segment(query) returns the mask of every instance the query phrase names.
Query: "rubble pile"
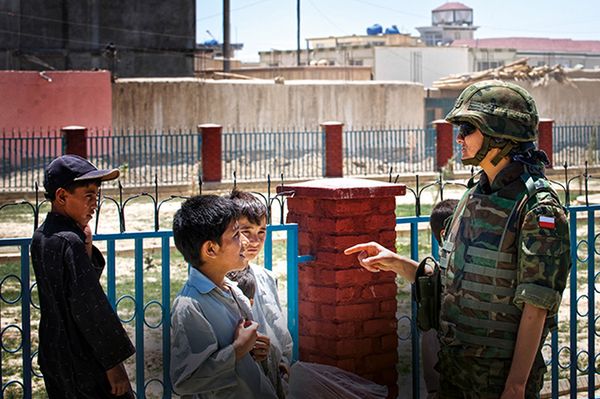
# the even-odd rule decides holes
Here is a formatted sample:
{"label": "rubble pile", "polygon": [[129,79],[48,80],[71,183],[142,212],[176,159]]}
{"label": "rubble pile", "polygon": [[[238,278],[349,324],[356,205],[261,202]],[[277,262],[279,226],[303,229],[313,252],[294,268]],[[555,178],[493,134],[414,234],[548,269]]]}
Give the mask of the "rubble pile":
{"label": "rubble pile", "polygon": [[552,80],[562,83],[570,84],[570,78],[581,78],[600,79],[600,70],[585,70],[581,67],[577,68],[564,68],[560,65],[550,66],[546,65],[534,67],[527,64],[528,58],[523,58],[509,64],[482,71],[456,75],[452,75],[445,77],[433,82],[433,88],[449,90],[461,90],[473,83],[484,80],[495,79],[513,81],[527,81],[531,82],[533,86],[541,86],[546,85]]}

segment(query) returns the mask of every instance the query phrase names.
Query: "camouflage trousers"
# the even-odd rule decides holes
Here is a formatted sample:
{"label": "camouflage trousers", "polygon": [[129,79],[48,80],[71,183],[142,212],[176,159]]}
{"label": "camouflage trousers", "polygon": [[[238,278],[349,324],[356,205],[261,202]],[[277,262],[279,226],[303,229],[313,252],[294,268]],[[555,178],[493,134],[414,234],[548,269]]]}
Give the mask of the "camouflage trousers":
{"label": "camouflage trousers", "polygon": [[[440,390],[437,397],[443,399],[496,399],[501,397],[511,365],[511,359],[490,359],[475,357],[462,357],[456,353],[450,353],[442,349],[439,354],[439,361],[435,368],[440,372]],[[526,387],[525,398],[538,398],[543,385],[543,378],[546,368],[543,358],[538,351]]]}

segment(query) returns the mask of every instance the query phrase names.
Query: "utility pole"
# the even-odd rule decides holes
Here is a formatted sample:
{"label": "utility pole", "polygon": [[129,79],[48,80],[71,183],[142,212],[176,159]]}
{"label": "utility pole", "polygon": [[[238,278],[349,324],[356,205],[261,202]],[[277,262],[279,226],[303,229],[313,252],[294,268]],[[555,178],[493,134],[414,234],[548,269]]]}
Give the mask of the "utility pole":
{"label": "utility pole", "polygon": [[222,49],[223,55],[223,72],[228,73],[230,72],[230,16],[230,0],[223,0],[223,45]]}
{"label": "utility pole", "polygon": [[297,0],[297,65],[299,68],[300,64],[300,56],[301,52],[300,43],[300,0]]}

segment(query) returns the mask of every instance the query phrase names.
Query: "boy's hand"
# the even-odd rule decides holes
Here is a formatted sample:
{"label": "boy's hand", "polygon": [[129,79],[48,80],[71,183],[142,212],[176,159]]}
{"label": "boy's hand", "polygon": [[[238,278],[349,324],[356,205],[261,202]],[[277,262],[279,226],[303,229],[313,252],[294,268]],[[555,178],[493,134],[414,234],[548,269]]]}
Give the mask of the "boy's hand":
{"label": "boy's hand", "polygon": [[279,365],[279,371],[280,375],[285,381],[289,381],[290,369],[288,365],[283,362],[282,361]]}
{"label": "boy's hand", "polygon": [[106,371],[106,374],[111,387],[111,394],[118,396],[120,396],[131,391],[131,386],[128,377],[127,373],[123,365],[123,363],[119,363],[118,365]]}
{"label": "boy's hand", "polygon": [[84,241],[86,252],[91,259],[92,255],[92,232],[91,228],[88,224],[84,226],[80,226],[85,236],[85,241]]}
{"label": "boy's hand", "polygon": [[251,351],[257,340],[258,335],[257,331],[258,327],[258,323],[251,321],[245,320],[247,321],[242,320],[238,325],[235,334],[233,345],[236,357],[236,360],[238,360]]}
{"label": "boy's hand", "polygon": [[270,340],[268,336],[260,334],[259,333],[256,342],[251,352],[255,360],[259,362],[265,360],[268,356],[270,345]]}

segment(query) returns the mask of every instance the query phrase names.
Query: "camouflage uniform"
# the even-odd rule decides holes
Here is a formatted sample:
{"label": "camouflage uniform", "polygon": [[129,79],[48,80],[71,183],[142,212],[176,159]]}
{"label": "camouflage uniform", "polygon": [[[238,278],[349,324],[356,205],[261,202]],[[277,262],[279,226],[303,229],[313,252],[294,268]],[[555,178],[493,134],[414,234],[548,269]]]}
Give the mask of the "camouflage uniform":
{"label": "camouflage uniform", "polygon": [[[568,225],[565,211],[543,175],[543,167],[513,161],[500,171],[491,184],[485,174],[481,174],[479,182],[468,190],[461,200],[447,229],[440,256],[443,289],[439,333],[441,344],[440,358],[437,367],[441,375],[440,398],[497,398],[502,394],[511,364],[524,303],[548,310],[543,334],[529,378],[525,398],[538,398],[546,368],[541,353],[541,346],[550,329],[555,327],[554,322],[570,267],[570,250]],[[516,111],[510,117],[506,115],[515,105],[502,109],[502,103],[491,108],[484,102],[471,106],[462,94],[447,120],[457,123],[468,119],[473,108],[481,119],[475,122],[488,142],[499,136],[492,129],[504,130],[514,117],[526,120],[527,115],[534,115],[529,122],[535,131],[537,124],[537,111]],[[526,128],[513,135],[529,143],[532,138],[522,133]],[[482,120],[482,111],[497,112],[490,118]],[[488,86],[482,85],[476,90],[471,90],[470,94],[488,90]],[[506,143],[505,139],[491,144],[499,149]],[[519,146],[518,142],[511,140],[511,147]],[[508,121],[496,115],[505,115]],[[484,132],[488,127],[492,134]]]}

